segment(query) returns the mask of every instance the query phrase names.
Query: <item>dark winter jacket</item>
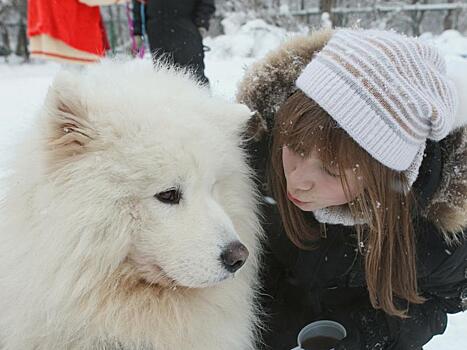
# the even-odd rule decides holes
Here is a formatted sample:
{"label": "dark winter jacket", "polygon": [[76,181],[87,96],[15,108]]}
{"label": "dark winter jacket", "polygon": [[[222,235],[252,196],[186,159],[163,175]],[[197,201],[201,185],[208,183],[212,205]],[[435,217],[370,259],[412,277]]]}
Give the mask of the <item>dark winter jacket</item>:
{"label": "dark winter jacket", "polygon": [[[349,334],[348,338],[339,344],[338,349],[421,349],[434,335],[443,333],[447,323],[447,313],[455,313],[464,310],[467,299],[467,244],[461,230],[467,226],[467,129],[461,128],[454,131],[439,143],[428,141],[425,156],[413,189],[417,199],[418,209],[414,217],[417,251],[417,273],[420,293],[428,300],[422,305],[410,305],[399,299],[400,306],[409,306],[409,318],[401,319],[389,316],[382,311],[371,307],[366,287],[363,258],[358,252],[354,228],[340,225],[326,225],[326,238],[322,238],[318,249],[310,251],[299,250],[287,239],[275,205],[264,203],[264,227],[267,234],[266,252],[263,263],[262,278],[263,293],[262,304],[266,312],[264,340],[267,348],[281,350],[292,349],[296,344],[296,337],[302,327],[316,319],[332,319],[343,323]],[[259,176],[260,188],[265,196],[270,196],[265,180],[265,171],[269,157],[270,134],[275,114],[280,106],[295,89],[294,83],[299,74],[315,53],[322,48],[332,35],[332,31],[318,31],[309,36],[291,40],[252,67],[241,84],[237,98],[257,113],[257,123],[249,131],[254,138],[249,146],[253,164]]]}
{"label": "dark winter jacket", "polygon": [[199,77],[204,81],[204,56],[202,38],[198,28],[202,27],[209,30],[209,21],[215,10],[214,0],[185,0],[181,1],[167,0],[151,0],[143,1],[147,5],[143,5],[141,0],[133,0],[133,9],[134,35],[142,35],[142,15],[141,7],[144,6],[146,29],[149,41],[151,51],[156,57],[163,55],[170,58],[174,63],[185,67],[189,66],[193,68]]}

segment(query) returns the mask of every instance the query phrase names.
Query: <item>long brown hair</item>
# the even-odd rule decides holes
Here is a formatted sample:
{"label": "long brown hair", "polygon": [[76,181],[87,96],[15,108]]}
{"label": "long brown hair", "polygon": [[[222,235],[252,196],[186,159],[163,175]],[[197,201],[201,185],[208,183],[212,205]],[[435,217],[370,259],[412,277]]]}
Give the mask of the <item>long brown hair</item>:
{"label": "long brown hair", "polygon": [[[405,176],[401,173],[390,169],[374,159],[341,128],[337,124],[326,111],[299,90],[288,98],[277,113],[274,127],[269,181],[288,237],[296,246],[306,249],[311,249],[319,243],[321,233],[317,221],[314,225],[305,217],[305,213],[288,200],[282,158],[282,146],[287,145],[292,151],[306,157],[315,149],[324,166],[338,170],[346,197],[351,198],[349,184],[351,180],[357,183],[357,196],[343,206],[357,221],[366,223],[355,225],[360,252],[365,258],[365,270],[367,286],[372,306],[383,310],[390,315],[406,317],[407,309],[396,307],[394,297],[401,298],[412,303],[421,303],[425,300],[418,295],[415,256],[415,240],[411,214],[414,201]],[[355,179],[349,179],[346,175],[345,169],[352,169]]]}

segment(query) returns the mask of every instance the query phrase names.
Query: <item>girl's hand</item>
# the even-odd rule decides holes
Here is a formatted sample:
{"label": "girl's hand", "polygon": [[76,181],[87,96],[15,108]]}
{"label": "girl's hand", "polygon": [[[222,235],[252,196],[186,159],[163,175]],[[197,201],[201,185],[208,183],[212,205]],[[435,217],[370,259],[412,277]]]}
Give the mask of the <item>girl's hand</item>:
{"label": "girl's hand", "polygon": [[424,345],[429,342],[434,335],[443,334],[447,324],[447,317],[440,303],[435,300],[429,300],[422,304],[418,305],[410,304],[408,318],[402,319],[386,315],[383,311],[374,309],[370,306],[351,310],[341,310],[333,315],[329,315],[329,318],[341,323],[346,328],[348,336],[340,342],[335,348],[335,350],[358,350],[362,349],[395,350],[421,350]]}
{"label": "girl's hand", "polygon": [[[391,345],[393,342],[387,322],[384,315],[381,311],[370,308],[365,309],[356,310],[336,315],[336,321],[337,321],[343,324],[347,331],[347,337],[340,341],[335,348],[335,350],[356,350],[365,349],[380,350],[391,349]],[[417,350],[417,348],[412,349]]]}

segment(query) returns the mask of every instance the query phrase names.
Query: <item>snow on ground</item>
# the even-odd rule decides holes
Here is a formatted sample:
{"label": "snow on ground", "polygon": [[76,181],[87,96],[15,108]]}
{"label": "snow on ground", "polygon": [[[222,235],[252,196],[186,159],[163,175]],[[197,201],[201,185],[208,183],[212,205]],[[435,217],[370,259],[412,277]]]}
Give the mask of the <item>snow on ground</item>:
{"label": "snow on ground", "polygon": [[[41,104],[54,75],[60,68],[60,64],[49,62],[35,62],[27,65],[0,63],[0,179],[9,173],[7,162],[13,156],[11,152],[15,141],[19,139],[31,120],[35,117],[35,113]],[[236,86],[247,66],[273,48],[290,35],[281,29],[270,26],[260,20],[251,21],[243,25],[234,19],[228,19],[224,24],[227,34],[216,38],[208,38],[205,43],[211,48],[206,57],[206,71],[211,83],[213,92],[232,100],[235,94]],[[440,350],[463,349],[467,343],[467,312],[449,316],[449,323],[446,333],[442,336],[435,337],[424,349],[429,350]],[[463,67],[462,71],[467,73],[467,38],[456,31],[447,31],[436,37],[427,32],[422,37],[427,40],[432,40],[447,57],[449,62],[454,61],[459,67]],[[0,198],[5,189],[0,186]],[[462,100],[467,100],[467,96],[463,96]]]}
{"label": "snow on ground", "polygon": [[229,58],[233,56],[246,57],[260,57],[267,53],[271,47],[276,47],[289,34],[283,29],[269,25],[260,19],[253,20],[241,25],[232,20],[224,19],[223,22],[226,34],[212,38],[207,38],[204,44],[213,49],[210,56],[218,58]]}
{"label": "snow on ground", "polygon": [[431,40],[438,48],[442,52],[446,55],[453,56],[461,56],[467,59],[467,37],[455,30],[446,30],[440,36],[435,36],[431,33],[423,33],[420,37],[426,40]]}

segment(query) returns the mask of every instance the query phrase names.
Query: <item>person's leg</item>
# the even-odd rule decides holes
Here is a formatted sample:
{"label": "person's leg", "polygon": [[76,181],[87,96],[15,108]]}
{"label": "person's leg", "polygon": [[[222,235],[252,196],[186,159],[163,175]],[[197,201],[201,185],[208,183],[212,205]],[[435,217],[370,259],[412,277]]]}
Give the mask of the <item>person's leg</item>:
{"label": "person's leg", "polygon": [[206,76],[205,73],[204,54],[205,53],[203,53],[199,60],[193,64],[193,69],[196,76],[202,84],[208,86],[209,88],[209,80]]}
{"label": "person's leg", "polygon": [[148,39],[149,47],[154,63],[156,63],[159,59],[170,64],[175,64],[174,50],[166,45],[171,39],[166,37],[171,33],[166,31],[164,26],[160,23],[155,20],[149,20],[146,25],[146,31]]}
{"label": "person's leg", "polygon": [[204,72],[205,68],[202,38],[197,29],[189,21],[175,22],[170,21],[166,22],[153,20],[147,22],[147,32],[150,49],[153,56],[154,61],[161,60],[177,66],[189,68],[193,72],[195,77],[204,85],[209,85],[209,81]]}

